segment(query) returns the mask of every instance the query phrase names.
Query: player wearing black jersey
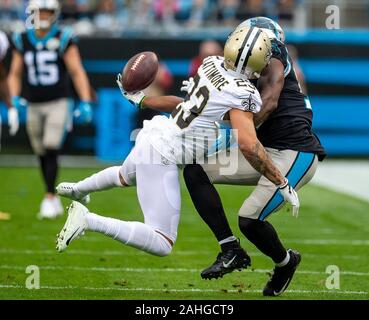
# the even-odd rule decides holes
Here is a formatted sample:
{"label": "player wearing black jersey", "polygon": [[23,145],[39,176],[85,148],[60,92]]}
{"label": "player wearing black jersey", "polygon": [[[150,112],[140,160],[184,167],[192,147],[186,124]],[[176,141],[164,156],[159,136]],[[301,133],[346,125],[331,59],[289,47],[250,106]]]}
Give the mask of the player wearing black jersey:
{"label": "player wearing black jersey", "polygon": [[[213,185],[215,183],[249,185],[256,185],[255,189],[245,201],[239,212],[239,227],[248,240],[254,244],[259,250],[272,259],[276,265],[273,274],[264,289],[263,294],[269,296],[279,295],[286,290],[301,259],[300,254],[296,251],[285,249],[272,225],[265,220],[274,212],[280,209],[284,203],[279,191],[270,184],[248,164],[244,161],[240,151],[238,158],[230,159],[238,164],[237,172],[228,176],[223,174],[219,163],[226,163],[227,157],[226,150],[217,155],[217,165],[201,165],[197,164],[185,166],[184,173],[186,184],[196,209],[215,235],[221,247],[221,251],[213,265],[203,271],[201,275],[204,279],[217,278],[236,269],[244,268],[247,256],[234,236],[230,228],[219,196]],[[254,120],[257,130],[258,138],[265,147],[269,155],[278,168],[288,179],[293,188],[298,189],[310,181],[315,173],[318,160],[324,159],[325,153],[318,139],[312,131],[312,110],[308,98],[301,91],[291,61],[284,43],[284,34],[281,28],[273,20],[262,17],[248,19],[235,30],[248,26],[255,26],[261,28],[268,33],[272,43],[273,56],[270,63],[261,76],[257,83],[263,102],[261,111],[255,115]]]}
{"label": "player wearing black jersey", "polygon": [[[55,185],[58,168],[57,158],[67,130],[71,130],[72,122],[72,112],[68,98],[71,94],[69,81],[70,77],[81,100],[77,113],[86,122],[90,122],[92,117],[91,104],[91,93],[89,81],[82,65],[80,55],[71,30],[67,28],[63,29],[58,26],[56,22],[60,9],[59,1],[55,0],[30,0],[29,9],[37,17],[33,20],[36,25],[22,33],[14,33],[13,38],[13,55],[9,80],[9,84],[14,106],[22,107],[24,99],[20,98],[21,91],[28,104],[27,129],[33,150],[39,157],[42,175],[46,186],[46,194],[40,206],[39,218],[54,218],[63,213],[63,209],[60,200],[55,194]],[[24,73],[24,78],[22,91],[22,77]]]}
{"label": "player wearing black jersey", "polygon": [[[19,126],[18,113],[16,108],[12,105],[8,86],[7,81],[7,76],[5,68],[3,64],[3,59],[4,59],[9,47],[9,42],[6,34],[0,31],[0,99],[4,101],[4,102],[8,108],[8,119],[9,131],[10,135],[15,135],[18,130]],[[0,139],[1,137],[1,116],[0,118]]]}

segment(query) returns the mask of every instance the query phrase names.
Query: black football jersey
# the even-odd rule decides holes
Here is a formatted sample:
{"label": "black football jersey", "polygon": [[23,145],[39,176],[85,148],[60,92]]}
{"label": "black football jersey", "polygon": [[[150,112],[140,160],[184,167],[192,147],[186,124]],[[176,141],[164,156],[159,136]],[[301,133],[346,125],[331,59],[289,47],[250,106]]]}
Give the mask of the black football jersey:
{"label": "black football jersey", "polygon": [[272,41],[272,57],[281,61],[284,67],[284,84],[279,99],[277,108],[273,111],[265,122],[257,129],[258,137],[261,142],[264,146],[282,150],[289,149],[298,151],[316,153],[320,159],[324,158],[325,152],[318,138],[312,131],[312,124],[313,112],[308,97],[303,94],[293,68],[293,63],[284,44],[276,39]]}
{"label": "black football jersey", "polygon": [[64,54],[71,44],[76,43],[71,29],[67,28],[62,29],[55,24],[50,30],[46,36],[42,38],[38,38],[34,29],[29,29],[22,33],[14,33],[12,38],[13,42],[13,48],[19,52],[23,57],[24,68],[23,91],[24,98],[30,102],[46,102],[70,96],[71,94],[69,78],[63,58]]}

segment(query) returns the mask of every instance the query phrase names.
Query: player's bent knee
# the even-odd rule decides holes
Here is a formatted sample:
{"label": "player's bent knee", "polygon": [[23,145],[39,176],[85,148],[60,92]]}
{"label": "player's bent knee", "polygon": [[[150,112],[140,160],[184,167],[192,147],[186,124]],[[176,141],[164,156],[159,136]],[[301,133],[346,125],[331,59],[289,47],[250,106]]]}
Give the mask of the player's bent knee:
{"label": "player's bent knee", "polygon": [[253,237],[256,229],[257,230],[266,222],[255,219],[243,217],[239,216],[239,220],[238,223],[240,231],[245,235],[248,239]]}
{"label": "player's bent knee", "polygon": [[154,252],[152,253],[154,254],[161,257],[168,256],[172,251],[174,242],[170,240],[170,242],[167,237],[164,236],[160,233],[156,233],[158,234],[158,238],[160,245],[157,245]]}

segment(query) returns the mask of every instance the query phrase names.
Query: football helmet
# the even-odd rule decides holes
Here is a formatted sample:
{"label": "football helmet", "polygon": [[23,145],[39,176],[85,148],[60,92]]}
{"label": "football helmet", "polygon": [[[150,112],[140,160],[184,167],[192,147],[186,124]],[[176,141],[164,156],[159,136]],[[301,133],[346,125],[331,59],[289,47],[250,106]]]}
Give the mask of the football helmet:
{"label": "football helmet", "polygon": [[261,17],[256,17],[248,19],[239,24],[236,29],[246,27],[256,27],[260,28],[265,32],[266,32],[269,38],[272,39],[276,39],[284,44],[285,40],[285,35],[283,30],[278,23],[277,23],[273,20],[269,18],[260,16]]}
{"label": "football helmet", "polygon": [[[32,13],[36,13],[38,16],[36,20],[37,27],[41,29],[46,29],[50,28],[52,24],[56,22],[60,13],[60,4],[58,0],[29,0],[29,4],[27,9]],[[39,15],[39,11],[42,10],[46,10],[54,13],[47,19],[42,19]]]}
{"label": "football helmet", "polygon": [[248,79],[255,79],[259,78],[262,71],[268,64],[272,55],[271,46],[271,42],[269,38],[260,28],[254,27],[242,27],[237,29],[229,35],[224,48],[224,54],[225,68],[232,71],[237,76],[245,77]]}

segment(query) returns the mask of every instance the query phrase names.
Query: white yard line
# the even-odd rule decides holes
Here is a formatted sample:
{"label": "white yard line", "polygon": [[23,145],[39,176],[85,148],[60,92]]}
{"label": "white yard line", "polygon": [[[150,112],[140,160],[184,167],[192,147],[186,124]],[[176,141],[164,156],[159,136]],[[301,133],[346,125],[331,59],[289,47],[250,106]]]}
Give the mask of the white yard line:
{"label": "white yard line", "polygon": [[[101,291],[129,291],[134,292],[134,291],[170,293],[187,292],[185,293],[203,292],[228,293],[242,293],[237,289],[231,289],[227,290],[217,289],[198,289],[194,288],[188,289],[180,289],[146,288],[131,288],[109,287],[89,287],[67,286],[41,286],[40,290],[41,289],[50,290],[78,290]],[[331,294],[354,295],[368,295],[369,292],[365,291],[352,291],[322,290],[288,290],[284,293],[303,294]],[[17,285],[10,285],[0,284],[0,288],[7,289],[26,289],[25,287]],[[261,293],[261,290],[245,290],[241,289],[243,293]]]}
{"label": "white yard line", "polygon": [[[289,242],[297,244],[323,245],[342,245],[363,246],[369,246],[369,240],[359,239],[346,240],[338,239],[297,239],[285,238],[283,242]],[[90,242],[102,242],[106,241],[106,238],[96,238],[87,236],[81,239],[81,241]],[[186,237],[185,242],[198,242],[203,241],[203,237],[197,237],[191,236],[193,237]],[[34,236],[28,240],[40,241],[44,241],[46,237],[40,237]],[[208,251],[196,251],[199,253],[208,253]]]}
{"label": "white yard line", "polygon": [[[122,249],[122,251],[117,250],[115,251],[103,251],[95,250],[97,251],[70,249],[65,255],[75,255],[79,256],[83,255],[92,256],[126,256],[149,255],[146,253],[141,251],[131,252],[127,252]],[[56,250],[46,250],[38,249],[40,250],[24,249],[0,249],[0,254],[8,254],[12,255],[16,254],[27,255],[57,255]],[[303,257],[320,258],[325,257],[333,260],[337,259],[360,260],[368,259],[368,256],[362,254],[354,255],[347,255],[331,256],[324,253],[321,254],[303,253]],[[195,255],[204,254],[208,255],[210,251],[182,251],[178,250],[173,252],[172,255]],[[251,256],[264,256],[262,253],[258,252],[248,251]],[[216,253],[214,250],[214,256]]]}
{"label": "white yard line", "polygon": [[[197,273],[201,271],[200,269],[188,268],[140,268],[118,267],[89,267],[67,266],[61,266],[56,265],[54,266],[37,266],[42,270],[69,270],[73,271],[106,272],[122,272],[143,273],[166,272],[178,272],[193,273]],[[340,271],[340,275],[357,276],[369,276],[369,272],[344,271]],[[25,266],[15,265],[0,265],[0,269],[11,270],[24,270],[27,268]],[[270,273],[271,270],[267,269],[248,269],[243,272],[254,273]],[[322,271],[299,270],[295,273],[306,274],[326,274],[326,272]]]}
{"label": "white yard line", "polygon": [[343,160],[329,160],[319,163],[317,171],[312,181],[312,183],[320,185],[341,193],[347,194],[369,201],[369,161]]}

